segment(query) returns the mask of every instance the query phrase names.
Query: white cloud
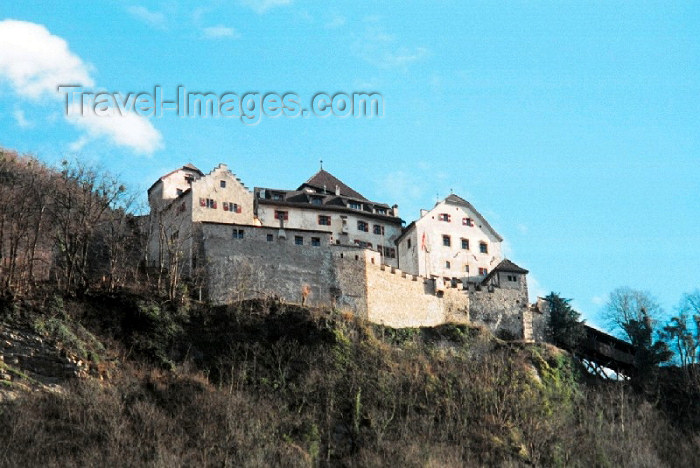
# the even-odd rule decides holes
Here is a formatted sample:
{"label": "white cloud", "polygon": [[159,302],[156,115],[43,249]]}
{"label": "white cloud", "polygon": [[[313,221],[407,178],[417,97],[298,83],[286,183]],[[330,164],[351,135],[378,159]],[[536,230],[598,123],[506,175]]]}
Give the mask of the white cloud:
{"label": "white cloud", "polygon": [[[90,89],[96,85],[90,74],[90,67],[79,57],[70,51],[67,42],[63,39],[50,33],[43,25],[23,21],[5,20],[0,22],[0,80],[7,80],[17,95],[36,101],[47,97],[54,100],[58,108],[61,104],[65,96],[57,91],[59,85],[78,85]],[[105,137],[113,143],[130,149],[135,152],[149,154],[162,147],[162,136],[146,118],[130,113],[105,117],[99,117],[93,114],[86,114],[82,116],[76,112],[77,116],[67,116],[69,122],[84,132],[77,145],[73,144],[74,148],[83,146],[93,139]],[[13,115],[19,126],[30,123],[22,109],[17,109]]]}
{"label": "white cloud", "polygon": [[405,68],[414,63],[422,60],[428,56],[428,49],[424,47],[406,47],[401,45],[395,36],[384,31],[381,26],[377,24],[378,20],[365,21],[368,23],[363,35],[356,38],[351,48],[355,55],[369,63],[382,68]]}
{"label": "white cloud", "polygon": [[122,114],[115,109],[107,115],[98,115],[87,108],[82,114],[78,106],[71,106],[66,119],[86,133],[70,146],[75,152],[92,140],[106,138],[121,146],[127,147],[136,152],[149,155],[163,147],[162,136],[153,126],[148,119],[133,113]]}
{"label": "white cloud", "polygon": [[292,3],[292,0],[240,0],[240,3],[245,6],[252,9],[254,11],[259,14],[263,14],[272,9],[277,7],[289,5]]}
{"label": "white cloud", "polygon": [[13,116],[16,122],[19,127],[24,129],[33,127],[34,123],[28,120],[25,115],[24,111],[20,109],[14,109]]}
{"label": "white cloud", "polygon": [[0,22],[0,78],[6,78],[18,95],[35,99],[47,94],[56,94],[58,84],[79,84],[93,87],[94,83],[89,73],[89,66],[69,50],[67,42],[61,38],[53,35],[42,25],[23,21],[5,20]]}
{"label": "white cloud", "polygon": [[527,234],[529,230],[528,226],[523,223],[519,223],[516,227],[519,233],[525,235]]}
{"label": "white cloud", "polygon": [[206,27],[202,29],[203,36],[208,39],[235,39],[240,37],[240,35],[234,28],[228,27],[221,25]]}
{"label": "white cloud", "polygon": [[130,6],[127,10],[131,15],[145,23],[155,28],[164,29],[166,25],[166,18],[164,14],[160,12],[151,11],[145,7],[141,6]]}

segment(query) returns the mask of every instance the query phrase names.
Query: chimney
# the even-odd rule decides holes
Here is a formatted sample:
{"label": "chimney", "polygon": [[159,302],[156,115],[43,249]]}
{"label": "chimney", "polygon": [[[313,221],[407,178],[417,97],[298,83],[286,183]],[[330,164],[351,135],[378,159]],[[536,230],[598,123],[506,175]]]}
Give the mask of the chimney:
{"label": "chimney", "polygon": [[340,190],[338,185],[336,185],[335,188],[335,195],[338,196],[340,195]]}
{"label": "chimney", "polygon": [[399,215],[398,205],[396,204],[395,203],[392,207],[393,216],[398,217]]}

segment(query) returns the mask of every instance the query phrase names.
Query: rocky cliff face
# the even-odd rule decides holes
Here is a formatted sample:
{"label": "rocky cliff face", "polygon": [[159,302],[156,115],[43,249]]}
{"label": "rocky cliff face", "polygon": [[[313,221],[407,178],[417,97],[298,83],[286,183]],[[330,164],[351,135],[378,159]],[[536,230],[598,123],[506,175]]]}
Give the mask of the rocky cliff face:
{"label": "rocky cliff face", "polygon": [[21,392],[32,391],[44,391],[61,392],[63,383],[75,378],[86,378],[91,375],[99,377],[101,372],[95,366],[63,348],[60,343],[43,335],[32,329],[31,325],[6,322],[0,322],[0,402],[11,400],[15,399]]}

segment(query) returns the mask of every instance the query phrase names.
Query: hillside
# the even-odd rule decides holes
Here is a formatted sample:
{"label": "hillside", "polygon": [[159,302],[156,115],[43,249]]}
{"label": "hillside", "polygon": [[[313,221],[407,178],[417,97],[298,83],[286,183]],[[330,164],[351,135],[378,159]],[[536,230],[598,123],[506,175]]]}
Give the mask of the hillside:
{"label": "hillside", "polygon": [[[414,466],[691,466],[700,444],[697,425],[676,423],[660,407],[631,393],[627,385],[594,381],[584,375],[569,355],[553,346],[503,342],[476,328],[461,326],[397,330],[364,323],[334,311],[305,309],[272,301],[241,303],[235,306],[214,308],[187,301],[176,304],[132,293],[93,293],[80,297],[48,296],[47,300],[31,299],[2,303],[3,366],[0,429],[0,464],[4,466],[89,465],[365,466],[387,465]],[[36,367],[38,361],[64,365]],[[35,350],[27,350],[27,342],[35,342]]]}
{"label": "hillside", "polygon": [[133,197],[116,178],[79,164],[65,163],[58,169],[48,168],[34,157],[0,150],[0,466],[204,466],[694,466],[700,443],[700,372],[695,366],[652,368],[657,379],[641,391],[627,382],[600,382],[586,373],[572,355],[551,345],[499,340],[484,329],[468,325],[394,329],[370,324],[343,310],[298,307],[273,298],[214,307],[201,300],[195,284],[175,268],[146,268],[142,261],[147,240],[130,205]]}

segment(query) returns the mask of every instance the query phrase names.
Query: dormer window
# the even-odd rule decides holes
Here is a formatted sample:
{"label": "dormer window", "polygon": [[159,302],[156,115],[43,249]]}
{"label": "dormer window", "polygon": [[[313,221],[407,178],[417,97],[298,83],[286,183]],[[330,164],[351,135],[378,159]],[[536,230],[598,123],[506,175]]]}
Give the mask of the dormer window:
{"label": "dormer window", "polygon": [[360,210],[361,208],[361,204],[357,202],[350,201],[349,203],[349,207],[352,209],[355,209]]}
{"label": "dormer window", "polygon": [[278,193],[272,193],[272,199],[275,200],[282,200],[282,194]]}
{"label": "dormer window", "polygon": [[376,213],[382,215],[386,215],[387,212],[386,209],[382,208],[377,208],[376,211]]}
{"label": "dormer window", "polygon": [[313,205],[320,206],[322,203],[322,199],[318,197],[315,197],[311,199],[312,206]]}

